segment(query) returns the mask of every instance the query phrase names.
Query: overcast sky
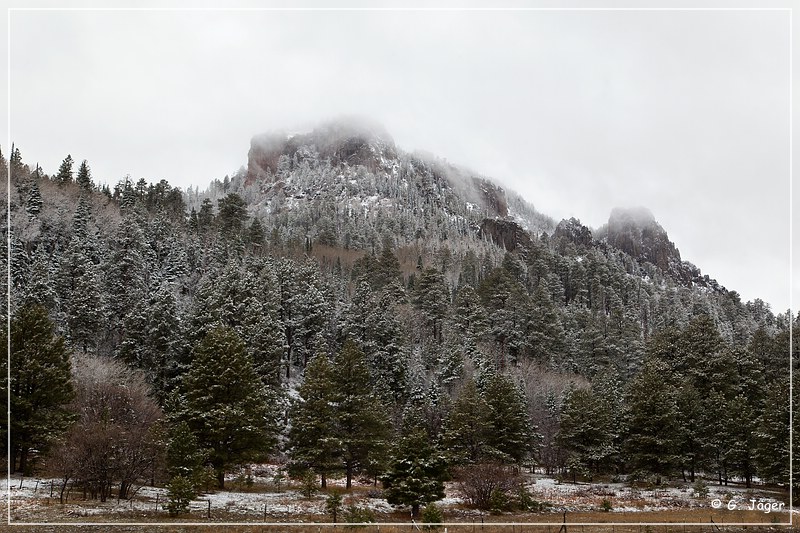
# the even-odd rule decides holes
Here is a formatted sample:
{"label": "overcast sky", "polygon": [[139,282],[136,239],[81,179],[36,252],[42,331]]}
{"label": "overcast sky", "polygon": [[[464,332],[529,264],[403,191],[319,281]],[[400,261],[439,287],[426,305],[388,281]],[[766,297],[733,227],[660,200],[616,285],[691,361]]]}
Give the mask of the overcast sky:
{"label": "overcast sky", "polygon": [[88,159],[96,180],[113,184],[125,175],[201,187],[245,165],[251,136],[272,129],[301,130],[342,114],[366,115],[382,123],[401,149],[428,151],[493,178],[519,192],[539,210],[557,219],[574,216],[595,228],[606,222],[613,206],[648,206],[687,259],[747,300],[762,297],[777,313],[789,307],[789,197],[790,29],[787,11],[366,11],[179,11],[14,11],[11,17],[11,136],[26,160],[52,174],[68,152],[77,160]]}

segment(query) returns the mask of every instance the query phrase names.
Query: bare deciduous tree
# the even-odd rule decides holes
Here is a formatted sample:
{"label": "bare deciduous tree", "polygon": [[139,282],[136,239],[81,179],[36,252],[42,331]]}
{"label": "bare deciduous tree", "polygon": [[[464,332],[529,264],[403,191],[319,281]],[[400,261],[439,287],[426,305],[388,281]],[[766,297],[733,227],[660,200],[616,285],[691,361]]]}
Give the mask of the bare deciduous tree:
{"label": "bare deciduous tree", "polygon": [[68,432],[60,445],[54,451],[49,462],[51,469],[63,479],[62,493],[68,482],[82,488],[84,497],[104,501],[110,496],[114,485],[118,486],[117,497],[124,500],[130,496],[133,485],[143,479],[152,477],[153,466],[158,460],[160,443],[156,437],[155,424],[161,417],[161,410],[150,396],[150,390],[141,373],[128,368],[120,362],[93,356],[84,356],[76,360],[73,370],[76,395],[73,407],[79,419]]}

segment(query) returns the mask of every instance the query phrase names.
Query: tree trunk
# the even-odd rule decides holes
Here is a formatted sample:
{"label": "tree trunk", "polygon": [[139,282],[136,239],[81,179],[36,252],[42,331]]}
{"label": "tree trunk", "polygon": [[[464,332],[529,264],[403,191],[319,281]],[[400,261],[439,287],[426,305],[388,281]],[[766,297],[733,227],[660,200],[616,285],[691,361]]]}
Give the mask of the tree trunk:
{"label": "tree trunk", "polygon": [[352,477],[353,469],[352,467],[349,463],[346,467],[346,489],[350,489],[352,485],[351,480],[352,482]]}
{"label": "tree trunk", "polygon": [[28,461],[28,447],[23,447],[19,449],[19,470],[23,475],[27,475],[30,473],[27,471]]}
{"label": "tree trunk", "polygon": [[59,496],[60,502],[62,504],[66,503],[65,502],[64,494],[66,489],[69,478],[65,478],[61,488]]}
{"label": "tree trunk", "polygon": [[412,518],[414,518],[418,516],[420,504],[416,502],[412,504]]}
{"label": "tree trunk", "polygon": [[326,488],[326,474],[323,470],[323,472],[321,472],[321,488],[324,489]]}
{"label": "tree trunk", "polygon": [[223,489],[224,489],[224,470],[220,468],[220,469],[217,470],[217,476],[218,488]]}

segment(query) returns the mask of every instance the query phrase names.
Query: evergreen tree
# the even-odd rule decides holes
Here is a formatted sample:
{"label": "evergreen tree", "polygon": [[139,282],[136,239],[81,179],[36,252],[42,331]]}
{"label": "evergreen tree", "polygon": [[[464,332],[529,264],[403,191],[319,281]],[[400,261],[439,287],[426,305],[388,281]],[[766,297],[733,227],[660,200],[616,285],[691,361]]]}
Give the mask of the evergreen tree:
{"label": "evergreen tree", "polygon": [[190,368],[183,380],[184,397],[181,418],[187,422],[191,430],[197,437],[201,447],[208,451],[209,461],[215,470],[219,487],[224,488],[224,474],[230,466],[247,461],[262,459],[272,450],[276,443],[276,401],[275,394],[266,389],[256,373],[244,344],[231,328],[218,327],[211,330],[195,348]]}
{"label": "evergreen tree", "polygon": [[489,382],[483,395],[489,408],[491,426],[487,444],[499,452],[503,458],[508,458],[519,465],[534,451],[537,437],[527,412],[526,400],[522,391],[512,382],[510,378],[502,374],[496,374]]}
{"label": "evergreen tree", "polygon": [[626,400],[628,408],[628,434],[624,445],[632,470],[644,474],[656,475],[656,484],[660,483],[662,478],[670,476],[678,465],[680,446],[679,414],[675,387],[666,377],[670,374],[665,364],[654,360],[647,362],[640,372],[629,385]]}
{"label": "evergreen tree", "polygon": [[[10,443],[11,447],[11,471],[21,470],[24,475],[30,475],[29,453],[34,450],[40,453],[66,429],[72,418],[67,406],[74,395],[70,373],[70,355],[61,338],[54,335],[53,326],[44,308],[36,305],[26,305],[18,310],[11,322],[10,362],[11,366],[10,397],[11,423]],[[4,345],[6,341],[5,329],[2,333]]]}
{"label": "evergreen tree", "polygon": [[758,429],[756,435],[757,442],[756,446],[757,456],[758,476],[770,483],[788,483],[789,477],[789,446],[791,441],[789,431],[789,395],[788,378],[770,384],[766,394],[766,405],[771,407],[762,411],[758,421]]}
{"label": "evergreen tree", "polygon": [[417,516],[421,505],[436,501],[444,497],[444,483],[447,464],[444,457],[430,444],[427,434],[421,429],[415,429],[409,434],[402,437],[396,444],[388,470],[382,480],[385,491],[384,495],[389,504],[412,506],[412,516]]}
{"label": "evergreen tree", "polygon": [[196,490],[199,486],[200,477],[203,470],[205,458],[197,439],[185,421],[180,421],[171,429],[166,452],[166,462],[167,472],[172,479],[179,476],[190,481]]}
{"label": "evergreen tree", "polygon": [[245,221],[248,217],[246,203],[238,194],[232,193],[223,198],[218,201],[219,214],[218,219],[220,230],[224,236],[231,237],[241,236]]}
{"label": "evergreen tree", "polygon": [[76,180],[77,183],[82,190],[89,191],[93,190],[94,187],[89,166],[87,160],[83,160],[79,168]]}
{"label": "evergreen tree", "polygon": [[576,389],[567,396],[562,404],[560,429],[556,438],[559,445],[567,454],[566,465],[573,475],[573,481],[579,475],[592,479],[596,475],[608,471],[617,452],[614,446],[613,424],[611,406],[601,397],[589,389]]}
{"label": "evergreen tree", "polygon": [[422,312],[432,331],[432,335],[435,341],[441,342],[442,338],[442,323],[447,314],[449,306],[449,291],[446,285],[443,277],[440,271],[428,268],[422,274],[416,287],[416,293],[415,302],[417,306]]}
{"label": "evergreen tree", "polygon": [[332,369],[325,354],[317,354],[305,369],[304,380],[298,389],[298,398],[294,403],[290,412],[291,424],[289,432],[290,451],[293,462],[313,470],[320,475],[322,488],[326,487],[327,475],[340,465],[341,442],[337,424],[338,411],[335,402],[336,396]]}
{"label": "evergreen tree", "polygon": [[248,239],[249,243],[258,249],[264,245],[266,237],[262,224],[259,218],[254,217],[252,222],[248,230]]}
{"label": "evergreen tree", "polygon": [[491,411],[485,400],[479,394],[474,380],[469,379],[464,384],[445,423],[442,439],[444,449],[454,462],[461,463],[476,463],[493,455],[489,447],[490,434],[492,430]]}
{"label": "evergreen tree", "polygon": [[37,217],[41,211],[43,203],[38,181],[34,179],[31,183],[26,202],[25,209],[30,219],[33,219]]}
{"label": "evergreen tree", "polygon": [[74,162],[71,155],[67,155],[60,165],[55,179],[57,183],[61,184],[65,184],[72,183],[73,179],[73,166]]}
{"label": "evergreen tree", "polygon": [[341,447],[342,462],[346,476],[346,489],[351,487],[353,474],[360,468],[368,466],[370,462],[379,458],[386,447],[387,433],[388,427],[378,400],[373,391],[369,369],[363,353],[355,343],[348,339],[334,360],[333,369],[335,397],[337,408],[337,424]]}

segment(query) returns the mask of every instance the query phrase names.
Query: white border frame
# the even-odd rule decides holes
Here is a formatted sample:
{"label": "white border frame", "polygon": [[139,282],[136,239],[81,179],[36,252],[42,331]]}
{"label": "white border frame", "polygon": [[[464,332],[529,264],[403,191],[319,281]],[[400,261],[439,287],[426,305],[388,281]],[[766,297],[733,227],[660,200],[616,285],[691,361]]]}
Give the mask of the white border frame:
{"label": "white border frame", "polygon": [[[792,8],[776,7],[753,8],[747,7],[714,8],[708,7],[663,8],[611,7],[584,8],[570,7],[557,8],[511,7],[352,7],[348,8],[274,7],[137,7],[110,8],[72,7],[59,8],[34,7],[30,8],[7,8],[7,148],[11,145],[11,13],[17,11],[35,12],[40,11],[171,12],[253,12],[257,11],[278,12],[408,12],[416,11],[429,12],[477,12],[590,11],[596,12],[619,11],[667,12],[672,11],[780,11],[789,13],[789,239],[789,289],[790,293],[789,358],[789,522],[769,524],[773,526],[793,526],[793,463],[792,459],[793,427],[793,372],[792,368],[793,340],[793,186],[793,45]],[[6,485],[7,499],[7,526],[110,526],[116,527],[145,526],[156,527],[173,526],[177,527],[196,526],[334,526],[338,524],[323,522],[141,522],[21,522],[11,520],[11,480],[10,461],[7,461]],[[10,338],[11,312],[11,238],[10,199],[11,151],[7,161],[7,210],[6,221],[8,230],[6,246],[7,256],[7,318],[6,322],[7,344],[7,460],[10,453],[11,431],[10,385],[11,377]],[[572,526],[707,526],[709,523],[667,522],[487,522],[483,525],[500,526],[526,526],[531,527]],[[362,525],[391,526],[410,526],[405,522],[375,522]],[[475,526],[471,522],[454,522],[440,524],[446,527]],[[730,522],[723,526],[764,526],[764,523],[740,523]]]}

